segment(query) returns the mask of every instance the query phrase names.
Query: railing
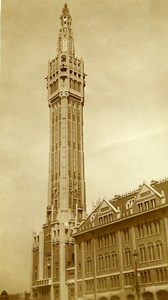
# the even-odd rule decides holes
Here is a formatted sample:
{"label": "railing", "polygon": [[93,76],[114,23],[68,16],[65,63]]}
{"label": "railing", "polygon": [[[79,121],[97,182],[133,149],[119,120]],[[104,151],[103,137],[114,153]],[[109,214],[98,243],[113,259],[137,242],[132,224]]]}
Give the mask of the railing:
{"label": "railing", "polygon": [[73,267],[69,267],[71,266],[67,267],[67,279],[73,279],[74,277],[75,268]]}
{"label": "railing", "polygon": [[47,279],[37,280],[36,286],[37,285],[39,287],[46,286],[47,284],[47,286],[51,285],[52,282],[50,278],[45,278]]}

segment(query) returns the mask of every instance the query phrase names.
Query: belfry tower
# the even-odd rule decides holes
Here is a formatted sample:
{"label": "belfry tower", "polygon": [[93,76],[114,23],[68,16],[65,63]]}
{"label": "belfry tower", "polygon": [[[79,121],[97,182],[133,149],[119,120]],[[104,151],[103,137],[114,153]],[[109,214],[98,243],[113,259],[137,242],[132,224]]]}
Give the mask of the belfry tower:
{"label": "belfry tower", "polygon": [[60,300],[74,299],[73,295],[75,274],[74,263],[74,248],[72,235],[73,229],[82,219],[83,215],[86,210],[85,191],[84,166],[83,135],[83,117],[84,95],[85,78],[83,61],[75,56],[75,51],[73,35],[71,27],[72,20],[66,3],[61,14],[61,26],[58,39],[57,56],[48,63],[48,73],[47,80],[50,130],[49,170],[48,193],[48,200],[46,216],[46,222],[43,226],[43,232],[39,235],[33,233],[33,256],[32,279],[32,292],[33,298],[39,300],[43,299]]}

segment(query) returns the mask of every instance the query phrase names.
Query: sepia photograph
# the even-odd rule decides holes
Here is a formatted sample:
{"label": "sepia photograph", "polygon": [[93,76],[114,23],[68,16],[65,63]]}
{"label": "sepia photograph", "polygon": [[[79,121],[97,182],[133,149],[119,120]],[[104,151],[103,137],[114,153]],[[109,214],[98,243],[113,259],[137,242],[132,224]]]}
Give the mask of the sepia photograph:
{"label": "sepia photograph", "polygon": [[1,127],[0,168],[1,175],[0,186],[0,218],[1,222],[0,235],[0,300],[168,300],[168,58],[168,0],[1,0],[1,97],[0,120]]}

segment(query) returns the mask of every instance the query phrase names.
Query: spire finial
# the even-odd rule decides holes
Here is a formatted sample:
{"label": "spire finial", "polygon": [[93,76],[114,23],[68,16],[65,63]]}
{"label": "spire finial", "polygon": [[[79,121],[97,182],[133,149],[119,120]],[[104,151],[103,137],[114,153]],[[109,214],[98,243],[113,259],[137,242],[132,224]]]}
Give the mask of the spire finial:
{"label": "spire finial", "polygon": [[69,9],[67,5],[67,3],[65,3],[63,10],[62,9],[63,14],[67,16],[68,14],[69,16]]}

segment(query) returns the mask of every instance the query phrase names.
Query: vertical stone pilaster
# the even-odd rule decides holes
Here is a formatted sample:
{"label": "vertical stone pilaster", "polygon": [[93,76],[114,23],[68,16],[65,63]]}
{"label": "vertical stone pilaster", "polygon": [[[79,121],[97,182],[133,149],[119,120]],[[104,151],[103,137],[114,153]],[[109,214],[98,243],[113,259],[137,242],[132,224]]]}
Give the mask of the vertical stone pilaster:
{"label": "vertical stone pilaster", "polygon": [[123,257],[122,246],[122,242],[121,229],[119,229],[118,232],[118,242],[119,248],[118,246],[119,252],[118,254],[120,258],[120,279],[121,289],[123,292],[123,298],[124,296],[124,285],[123,270]]}
{"label": "vertical stone pilaster", "polygon": [[94,274],[94,300],[96,300],[97,290],[96,273],[98,271],[96,270],[97,266],[97,261],[96,246],[96,241],[94,237],[93,239],[93,260]]}
{"label": "vertical stone pilaster", "polygon": [[68,290],[66,282],[65,265],[65,228],[64,223],[60,223],[60,246],[59,253],[60,271],[60,300],[68,300]]}
{"label": "vertical stone pilaster", "polygon": [[74,282],[75,286],[75,299],[79,298],[78,297],[78,293],[77,278],[77,266],[78,268],[77,261],[77,246],[75,242],[74,246],[75,260],[75,284]]}

